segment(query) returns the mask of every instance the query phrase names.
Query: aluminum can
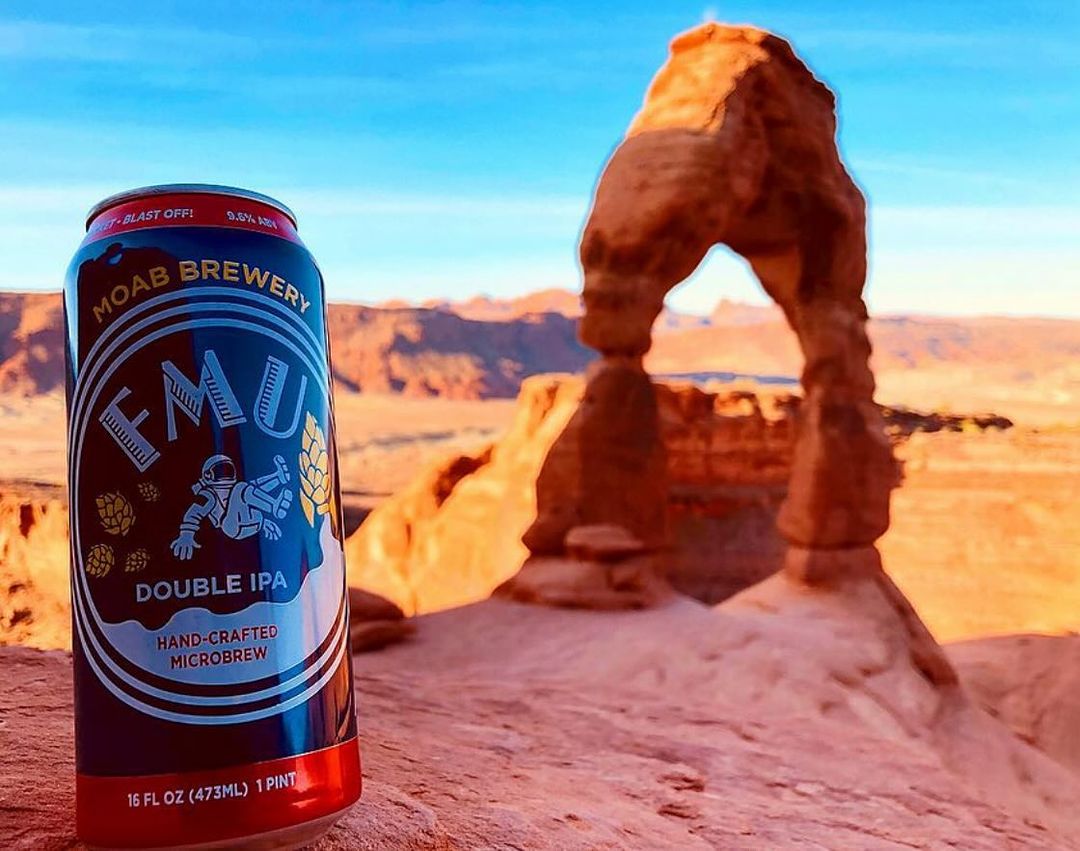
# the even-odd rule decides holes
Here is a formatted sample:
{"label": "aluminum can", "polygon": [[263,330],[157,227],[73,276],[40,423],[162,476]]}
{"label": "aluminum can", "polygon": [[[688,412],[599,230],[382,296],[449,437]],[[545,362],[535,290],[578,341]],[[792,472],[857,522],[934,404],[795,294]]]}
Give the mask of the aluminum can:
{"label": "aluminum can", "polygon": [[78,837],[91,846],[109,848],[299,848],[326,830],[360,795],[361,778],[353,693],[325,294],[320,270],[298,236],[294,214],[278,202],[256,193],[221,186],[171,185],[136,190],[106,199],[90,211],[85,238],[69,268],[64,293],[66,344]]}

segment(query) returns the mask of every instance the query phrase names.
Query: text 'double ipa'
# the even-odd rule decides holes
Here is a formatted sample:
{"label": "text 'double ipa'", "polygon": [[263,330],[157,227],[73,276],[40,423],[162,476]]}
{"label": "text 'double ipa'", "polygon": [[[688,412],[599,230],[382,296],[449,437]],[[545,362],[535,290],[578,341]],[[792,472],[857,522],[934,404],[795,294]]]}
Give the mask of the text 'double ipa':
{"label": "text 'double ipa'", "polygon": [[69,268],[65,289],[78,835],[98,847],[296,847],[312,840],[360,795],[361,780],[353,695],[324,285],[318,268],[300,240],[289,209],[262,195],[224,187],[181,185],[137,190],[103,201],[90,214],[85,238]]}

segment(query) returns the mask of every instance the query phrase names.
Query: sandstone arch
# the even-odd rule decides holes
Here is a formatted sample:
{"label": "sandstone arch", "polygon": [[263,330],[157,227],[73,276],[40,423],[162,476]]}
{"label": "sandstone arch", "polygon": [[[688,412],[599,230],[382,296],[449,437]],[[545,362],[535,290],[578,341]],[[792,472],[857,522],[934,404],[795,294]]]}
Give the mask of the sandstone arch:
{"label": "sandstone arch", "polygon": [[[897,469],[876,404],[862,292],[866,273],[865,201],[841,162],[836,143],[835,99],[784,40],[756,29],[709,23],[675,38],[669,59],[651,84],[642,108],[602,174],[579,248],[584,275],[582,340],[603,355],[590,369],[584,402],[546,461],[537,483],[537,519],[523,538],[534,559],[566,554],[567,535],[576,527],[616,526],[633,534],[647,551],[664,547],[663,448],[657,436],[655,392],[641,362],[666,293],[693,272],[712,246],[723,243],[745,258],[794,329],[805,357],[802,379],[804,398],[787,498],[778,517],[778,529],[791,546],[787,566],[805,578],[879,565],[873,543],[888,528],[890,492],[897,480]],[[503,591],[527,600],[528,566]],[[816,551],[843,549],[858,552],[823,560]]]}

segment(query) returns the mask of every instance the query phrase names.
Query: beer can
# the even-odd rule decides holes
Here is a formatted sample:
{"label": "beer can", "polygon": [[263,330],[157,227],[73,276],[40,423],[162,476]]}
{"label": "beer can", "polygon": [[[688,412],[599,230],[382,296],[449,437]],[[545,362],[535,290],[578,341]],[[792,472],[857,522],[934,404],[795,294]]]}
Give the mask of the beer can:
{"label": "beer can", "polygon": [[103,200],[89,213],[86,236],[69,269],[64,290],[67,366],[69,482],[76,738],[76,833],[90,846],[112,848],[291,848],[310,842],[360,796],[361,782],[352,679],[325,295],[320,271],[298,236],[295,217],[284,205],[254,192],[209,185],[169,185],[135,190]]}

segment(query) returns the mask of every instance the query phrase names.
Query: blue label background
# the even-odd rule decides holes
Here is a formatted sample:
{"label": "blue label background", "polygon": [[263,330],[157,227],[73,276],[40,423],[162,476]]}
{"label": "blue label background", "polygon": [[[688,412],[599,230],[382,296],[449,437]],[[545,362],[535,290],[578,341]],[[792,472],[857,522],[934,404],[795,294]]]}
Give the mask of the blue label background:
{"label": "blue label background", "polygon": [[[297,432],[283,441],[266,435],[254,424],[253,405],[269,353],[291,365],[277,424],[290,420],[302,370],[295,357],[274,341],[235,329],[209,328],[173,334],[148,346],[110,378],[91,414],[76,506],[85,552],[95,540],[113,545],[121,557],[110,573],[99,580],[92,594],[102,616],[111,621],[135,617],[148,626],[159,626],[177,609],[177,602],[134,605],[133,582],[233,573],[282,570],[289,587],[272,592],[205,598],[195,603],[221,612],[236,611],[257,600],[292,598],[308,568],[318,558],[317,527],[312,528],[300,508],[297,463],[306,412],[310,411],[325,430],[331,460],[335,457],[331,402],[310,374]],[[77,636],[74,641],[78,771],[94,775],[126,775],[208,769],[299,754],[337,744],[355,735],[349,654],[323,690],[306,704],[267,719],[247,723],[197,727],[155,719],[125,705],[106,690],[89,667]],[[86,245],[73,261],[64,290],[69,352],[68,404],[80,367],[98,335],[112,323],[96,323],[90,308],[112,287],[156,266],[165,266],[174,282],[125,306],[131,310],[151,297],[185,291],[196,294],[207,285],[260,293],[256,287],[242,283],[179,282],[179,260],[237,260],[269,270],[299,287],[311,304],[302,318],[321,344],[322,364],[327,362],[324,300],[321,278],[305,248],[275,237],[242,231],[200,227],[142,230]],[[195,538],[201,546],[190,561],[179,561],[170,550],[205,458],[220,453],[233,458],[241,481],[255,478],[273,469],[273,455],[282,454],[291,472],[294,500],[284,519],[275,519],[284,534],[274,543],[259,535],[235,541],[205,522]],[[177,410],[177,441],[167,441],[161,361],[168,358],[196,385],[206,349],[215,350],[248,422],[222,429],[207,403],[198,427]],[[101,410],[124,384],[133,390],[121,406],[131,418],[145,407],[151,414],[138,428],[162,453],[147,473],[140,473],[96,420]],[[98,518],[94,496],[119,490],[134,503],[136,520],[127,536],[89,536]],[[145,548],[151,563],[142,574],[124,574],[121,553]],[[136,501],[136,486],[145,480],[155,483],[162,495],[155,504]],[[261,290],[267,302],[285,303]],[[340,516],[332,518],[340,535]]]}

